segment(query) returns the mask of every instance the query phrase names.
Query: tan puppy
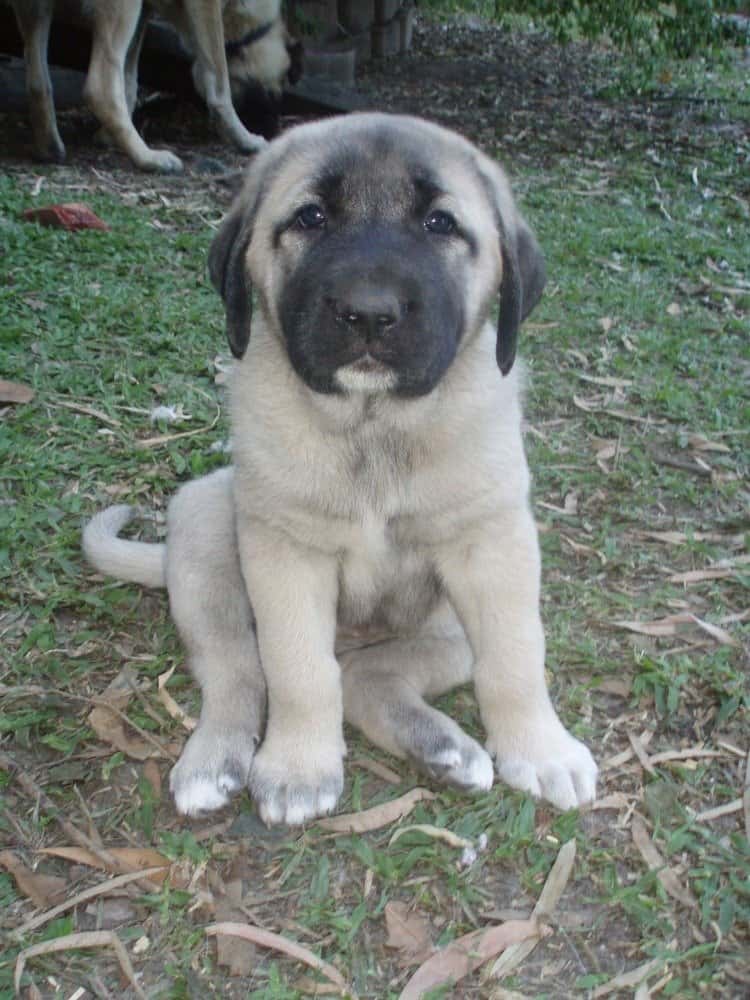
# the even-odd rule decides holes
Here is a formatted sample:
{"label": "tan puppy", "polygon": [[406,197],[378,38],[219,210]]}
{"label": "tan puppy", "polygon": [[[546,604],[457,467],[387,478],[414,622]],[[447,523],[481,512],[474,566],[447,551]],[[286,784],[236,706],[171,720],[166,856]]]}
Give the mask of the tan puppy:
{"label": "tan puppy", "polygon": [[[521,435],[520,377],[514,361],[518,326],[540,297],[545,271],[537,243],[515,207],[506,178],[497,165],[455,133],[417,119],[365,113],[298,127],[272,143],[252,164],[243,191],[210,248],[210,271],[225,301],[229,342],[237,358],[232,387],[233,466],[182,487],[170,506],[166,548],[116,538],[131,509],[114,507],[95,517],[84,532],[85,555],[101,572],[169,589],[172,611],[203,693],[202,717],[170,779],[179,810],[192,813],[222,805],[232,791],[248,783],[264,821],[300,823],[333,809],[343,788],[344,716],[390,753],[413,760],[430,774],[468,789],[489,789],[495,768],[503,780],[566,809],[594,799],[597,768],[587,748],[567,733],[550,702],[544,675],[544,640],[539,611],[540,560]],[[472,678],[487,736],[486,750],[424,700]],[[267,724],[259,750],[264,716],[264,676],[268,695]]]}
{"label": "tan puppy", "polygon": [[166,150],[152,149],[142,140],[131,120],[136,100],[138,61],[149,12],[155,10],[176,28],[194,55],[193,76],[195,86],[204,99],[221,135],[243,152],[252,153],[266,144],[264,139],[247,131],[232,104],[232,91],[236,95],[251,80],[277,92],[291,63],[285,46],[286,34],[280,15],[281,0],[148,0],[148,6],[141,0],[8,0],[15,12],[24,43],[30,113],[36,153],[43,160],[64,161],[65,149],[57,128],[52,90],[47,63],[47,45],[54,8],[59,6],[90,16],[92,32],[91,57],[84,92],[86,101],[115,144],[141,169],[155,171],[177,171],[183,167],[178,157]]}

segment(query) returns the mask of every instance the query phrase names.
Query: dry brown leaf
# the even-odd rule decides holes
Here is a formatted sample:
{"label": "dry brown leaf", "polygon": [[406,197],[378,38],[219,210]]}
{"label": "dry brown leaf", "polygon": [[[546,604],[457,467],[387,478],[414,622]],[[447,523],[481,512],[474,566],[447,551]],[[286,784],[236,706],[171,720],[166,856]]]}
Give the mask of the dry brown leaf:
{"label": "dry brown leaf", "polygon": [[615,621],[611,624],[632,632],[653,637],[670,637],[684,631],[691,626],[697,627],[722,645],[738,646],[738,642],[729,632],[721,627],[705,621],[690,612],[682,612],[649,622],[633,621]]}
{"label": "dry brown leaf", "polygon": [[354,995],[352,990],[348,989],[345,981],[336,968],[319,958],[307,948],[282,936],[251,924],[226,922],[211,924],[205,928],[205,933],[210,936],[225,935],[235,936],[263,947],[277,951],[305,964],[321,973],[341,990],[342,994]]}
{"label": "dry brown leaf", "polygon": [[745,534],[725,534],[721,532],[694,532],[689,535],[684,532],[673,530],[664,531],[636,531],[637,536],[670,545],[680,545],[685,544],[689,541],[705,541],[719,543],[728,548],[743,548],[745,543]]}
{"label": "dry brown leaf", "polygon": [[593,811],[611,810],[628,809],[630,802],[628,796],[621,792],[617,791],[601,798],[597,798],[588,808]]}
{"label": "dry brown leaf", "polygon": [[596,686],[596,691],[617,696],[623,698],[629,697],[632,687],[632,679],[626,678],[611,677],[603,680]]}
{"label": "dry brown leaf", "polygon": [[695,814],[694,818],[696,821],[707,822],[711,820],[735,813],[743,810],[743,799],[739,798],[732,801],[705,811]]}
{"label": "dry brown leaf", "polygon": [[688,444],[694,449],[700,451],[711,451],[725,453],[731,453],[731,448],[723,443],[711,441],[700,435],[696,434],[688,435]]}
{"label": "dry brown leaf", "polygon": [[132,872],[109,879],[99,885],[83,891],[41,914],[30,919],[13,931],[13,935],[18,938],[22,938],[28,933],[47,923],[63,913],[91,899],[105,895],[133,882],[151,878],[155,875],[162,873],[161,867],[137,872]]}
{"label": "dry brown leaf", "polygon": [[509,946],[527,940],[532,937],[537,938],[543,933],[535,919],[508,922],[469,933],[457,939],[435,953],[417,969],[400,994],[399,1000],[419,1000],[425,992],[445,983],[456,983]]}
{"label": "dry brown leaf", "polygon": [[153,791],[154,798],[158,801],[161,799],[162,785],[161,774],[158,765],[154,759],[150,759],[145,764],[143,771],[143,775],[150,785]]}
{"label": "dry brown leaf", "polygon": [[408,905],[402,902],[390,901],[385,906],[385,918],[388,937],[385,943],[387,947],[399,951],[399,960],[402,965],[410,965],[422,963],[433,951],[430,923],[426,917],[409,909]]}
{"label": "dry brown leaf", "polygon": [[133,759],[142,761],[159,754],[155,746],[143,738],[131,734],[127,731],[125,722],[118,712],[122,712],[127,706],[137,682],[137,677],[133,668],[125,665],[98,698],[99,703],[89,713],[87,721],[99,738]]}
{"label": "dry brown leaf", "polygon": [[615,992],[631,989],[637,986],[664,965],[664,960],[656,958],[649,961],[640,966],[618,975],[609,981],[594,989],[592,996],[595,1000]]}
{"label": "dry brown leaf", "polygon": [[25,866],[17,856],[11,850],[3,850],[0,854],[0,866],[11,874],[20,892],[31,900],[37,907],[44,908],[50,907],[64,898],[68,885],[67,881],[61,877],[35,872]]}
{"label": "dry brown leaf", "polygon": [[186,713],[178,704],[166,689],[166,685],[176,668],[174,666],[167,671],[159,675],[157,683],[158,691],[158,697],[171,717],[179,722],[188,732],[192,732],[197,726],[197,721]]}
{"label": "dry brown leaf", "polygon": [[675,871],[669,867],[653,842],[642,819],[635,813],[631,821],[631,832],[634,843],[650,870],[655,871],[658,879],[667,893],[676,900],[686,906],[691,907],[696,906],[696,900],[689,888],[682,885]]}
{"label": "dry brown leaf", "polygon": [[580,379],[587,382],[607,387],[616,388],[627,388],[633,385],[633,380],[607,376],[592,376],[579,372],[577,374]]}
{"label": "dry brown leaf", "polygon": [[402,780],[401,776],[393,770],[381,762],[370,758],[358,757],[351,762],[353,766],[359,766],[391,784],[400,784]]}
{"label": "dry brown leaf", "polygon": [[[630,748],[612,756],[604,760],[601,764],[601,770],[604,771],[621,766],[631,760],[634,755],[634,751]],[[639,737],[640,742],[644,747],[648,745],[653,737],[653,731],[645,730]]]}
{"label": "dry brown leaf", "polygon": [[169,874],[170,860],[154,849],[145,847],[123,847],[107,848],[108,854],[118,862],[118,866],[107,866],[102,858],[82,847],[52,847],[40,849],[39,853],[62,858],[69,861],[106,871],[111,874],[128,873],[146,868],[162,867],[163,871],[159,876],[151,876],[151,881],[161,884]]}
{"label": "dry brown leaf", "polygon": [[[700,570],[693,570],[672,575],[667,578],[668,582],[688,584],[697,583],[720,579],[727,579],[736,575],[736,569],[731,565],[722,565]],[[736,562],[741,563],[746,560],[741,559]]]}
{"label": "dry brown leaf", "polygon": [[437,795],[426,788],[418,787],[398,798],[357,813],[344,814],[318,820],[318,825],[329,831],[339,833],[362,833],[388,826],[409,814],[419,801],[435,799]]}
{"label": "dry brown leaf", "polygon": [[656,773],[655,769],[648,755],[644,746],[637,735],[629,730],[627,735],[635,755],[641,765],[646,772],[652,775]]}
{"label": "dry brown leaf", "polygon": [[31,387],[21,383],[17,383],[0,379],[0,405],[5,404],[25,404],[33,400],[35,393]]}
{"label": "dry brown leaf", "polygon": [[[228,970],[228,974],[233,977],[244,977],[250,974],[258,962],[258,952],[255,944],[245,939],[232,935],[217,935],[217,964]],[[219,900],[216,909],[216,920],[221,923],[232,922],[244,923],[246,916],[234,906],[230,899]],[[236,880],[234,889],[238,884],[240,901],[242,894],[242,885],[241,880]]]}
{"label": "dry brown leaf", "polygon": [[462,837],[447,829],[428,824],[413,824],[397,829],[389,840],[389,846],[391,846],[403,835],[410,832],[419,832],[433,839],[441,840],[450,846],[458,849],[473,848],[473,844],[471,840]]}
{"label": "dry brown leaf", "polygon": [[736,647],[740,645],[739,641],[732,636],[729,632],[721,627],[705,621],[690,613],[689,617],[701,630],[705,632],[722,645],[727,645]]}
{"label": "dry brown leaf", "polygon": [[27,960],[36,956],[77,949],[107,946],[112,947],[125,977],[140,1000],[147,1000],[146,996],[137,981],[128,955],[121,941],[112,931],[96,931],[70,934],[37,944],[21,951],[16,960],[14,982],[16,993],[20,994],[21,979]]}
{"label": "dry brown leaf", "polygon": [[620,620],[613,621],[611,625],[639,634],[655,637],[668,637],[676,635],[678,631],[682,631],[693,623],[692,616],[688,613],[679,613],[648,622],[634,620],[630,621]]}
{"label": "dry brown leaf", "polygon": [[319,981],[308,975],[299,976],[292,985],[303,994],[315,997],[334,996],[340,996],[341,992],[340,988],[331,983]]}
{"label": "dry brown leaf", "polygon": [[[576,841],[572,839],[562,845],[547,878],[531,916],[532,921],[542,921],[551,915],[567,885],[572,872],[576,854]],[[490,975],[494,978],[500,979],[505,977],[523,961],[538,943],[539,938],[535,937],[512,945],[506,949],[493,966]]]}

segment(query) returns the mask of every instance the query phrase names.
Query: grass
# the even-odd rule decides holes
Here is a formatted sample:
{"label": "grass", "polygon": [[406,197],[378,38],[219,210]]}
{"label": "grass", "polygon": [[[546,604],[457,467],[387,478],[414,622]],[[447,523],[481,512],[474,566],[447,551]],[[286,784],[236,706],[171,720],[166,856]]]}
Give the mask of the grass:
{"label": "grass", "polygon": [[[106,845],[153,846],[175,863],[173,883],[65,914],[24,939],[24,945],[113,922],[150,997],[299,997],[308,989],[298,964],[258,949],[248,975],[231,977],[202,931],[230,896],[240,916],[299,941],[337,966],[361,997],[396,998],[409,973],[386,943],[384,908],[394,899],[406,902],[427,919],[437,945],[509,913],[529,913],[562,843],[576,838],[576,867],[553,923],[555,933],[501,984],[528,997],[582,997],[624,970],[655,959],[649,984],[665,997],[741,997],[747,992],[750,855],[742,811],[700,816],[742,798],[747,747],[748,435],[750,192],[744,171],[748,149],[736,93],[726,104],[700,106],[645,129],[601,127],[585,134],[576,148],[556,137],[577,126],[559,110],[512,167],[522,203],[548,255],[550,284],[522,342],[529,373],[527,442],[544,557],[544,605],[551,687],[564,720],[605,762],[640,740],[650,755],[701,747],[721,754],[641,764],[636,757],[603,770],[601,795],[621,795],[611,810],[560,815],[502,787],[472,799],[440,789],[405,821],[443,827],[488,847],[463,868],[455,848],[415,831],[390,844],[392,828],[358,836],[263,830],[243,796],[215,823],[181,821],[145,766],[97,735],[88,722],[89,707],[126,662],[150,685],[124,709],[132,723],[166,744],[184,737],[155,694],[155,677],[183,661],[163,597],[92,576],[78,553],[84,517],[116,498],[161,511],[177,484],[227,461],[219,447],[227,436],[217,354],[225,355],[220,303],[206,281],[205,251],[224,206],[199,179],[146,181],[116,164],[96,182],[88,170],[30,170],[16,163],[0,180],[4,265],[0,288],[0,357],[3,376],[33,386],[34,401],[5,409],[0,417],[0,634],[3,646],[1,745],[80,829],[95,828]],[[47,812],[1,771],[0,840],[30,867],[66,878],[68,895],[105,877],[35,852],[67,841]],[[48,996],[122,991],[111,955],[72,951],[31,960],[24,977]],[[419,778],[351,735],[344,810],[368,807],[412,788]],[[18,214],[33,201],[71,200],[70,187],[86,182],[85,200],[111,225],[111,232],[67,234],[22,222]],[[10,874],[0,873],[4,949],[0,957],[0,997],[11,996],[16,928],[35,910]],[[633,844],[632,813],[643,815],[650,838],[694,904],[676,902]],[[688,624],[666,637],[632,633],[615,622],[651,622],[682,611],[726,630],[731,646]],[[461,689],[441,704],[473,733],[481,731],[471,691]],[[198,696],[182,670],[168,684],[179,703],[195,714]],[[672,577],[730,560],[727,576],[684,584]],[[181,405],[188,418],[177,426],[150,423],[156,404]],[[495,986],[474,975],[447,996],[490,997]],[[393,786],[355,762],[363,757],[397,768],[401,781]],[[478,137],[486,149],[499,151],[503,137],[485,123]],[[157,758],[159,777],[166,780],[168,760]],[[38,199],[31,193],[38,175],[45,179]]]}

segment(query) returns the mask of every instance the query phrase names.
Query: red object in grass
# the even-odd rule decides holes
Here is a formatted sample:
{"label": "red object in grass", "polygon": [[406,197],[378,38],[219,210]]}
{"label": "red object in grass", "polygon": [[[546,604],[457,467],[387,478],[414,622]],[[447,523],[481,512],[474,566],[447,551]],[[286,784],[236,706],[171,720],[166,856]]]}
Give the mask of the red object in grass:
{"label": "red object in grass", "polygon": [[93,229],[109,231],[110,227],[97,216],[83,203],[64,203],[28,209],[23,212],[23,218],[29,221],[37,221],[40,225],[74,231],[84,229]]}

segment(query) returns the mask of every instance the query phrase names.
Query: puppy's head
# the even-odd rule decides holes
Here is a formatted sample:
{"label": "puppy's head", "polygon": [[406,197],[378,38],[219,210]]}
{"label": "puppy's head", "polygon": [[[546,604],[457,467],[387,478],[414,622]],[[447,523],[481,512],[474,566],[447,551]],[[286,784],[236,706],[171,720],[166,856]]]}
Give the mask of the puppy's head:
{"label": "puppy's head", "polygon": [[293,369],[315,392],[387,391],[406,396],[430,393],[460,351],[471,342],[499,299],[497,361],[504,375],[513,365],[519,325],[541,296],[545,268],[535,239],[517,212],[504,174],[496,165],[458,135],[415,118],[364,113],[302,126],[288,132],[255,159],[241,196],[225,220],[211,248],[209,263],[212,279],[225,300],[229,341],[235,356],[242,357],[250,335],[253,287],[267,327],[283,340]]}

